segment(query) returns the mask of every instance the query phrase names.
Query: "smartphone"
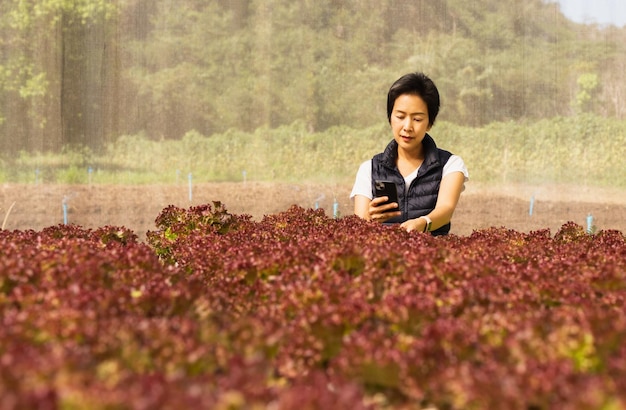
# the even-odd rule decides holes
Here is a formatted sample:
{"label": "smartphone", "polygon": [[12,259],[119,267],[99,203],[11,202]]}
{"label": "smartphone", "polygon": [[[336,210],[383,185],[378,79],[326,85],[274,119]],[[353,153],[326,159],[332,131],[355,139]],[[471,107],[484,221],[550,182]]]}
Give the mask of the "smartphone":
{"label": "smartphone", "polygon": [[[397,188],[395,183],[390,181],[386,181],[376,180],[374,183],[375,197],[387,196],[388,200],[384,204],[394,203],[399,203],[398,199]],[[399,209],[392,209],[385,212],[394,212]]]}

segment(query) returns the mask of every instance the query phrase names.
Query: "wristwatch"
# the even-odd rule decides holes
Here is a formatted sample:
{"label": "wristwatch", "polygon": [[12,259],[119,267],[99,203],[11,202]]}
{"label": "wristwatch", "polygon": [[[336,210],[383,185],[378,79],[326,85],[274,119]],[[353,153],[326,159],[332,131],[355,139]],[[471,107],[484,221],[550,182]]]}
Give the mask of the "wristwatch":
{"label": "wristwatch", "polygon": [[424,219],[426,222],[426,224],[423,232],[430,232],[432,223],[432,221],[429,217],[424,215],[425,216],[421,216],[418,218]]}

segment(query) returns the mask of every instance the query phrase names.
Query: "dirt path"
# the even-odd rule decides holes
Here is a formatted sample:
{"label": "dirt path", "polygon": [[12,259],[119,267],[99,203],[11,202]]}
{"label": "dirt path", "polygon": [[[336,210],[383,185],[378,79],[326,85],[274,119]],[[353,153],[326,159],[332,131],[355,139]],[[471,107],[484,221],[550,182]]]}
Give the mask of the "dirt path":
{"label": "dirt path", "polygon": [[[333,214],[333,201],[337,197],[339,215],[352,215],[352,204],[349,198],[350,185],[303,184],[299,185],[249,182],[245,183],[205,183],[194,186],[191,193],[186,185],[169,185],[128,186],[120,185],[35,185],[6,184],[0,187],[0,221],[6,217],[5,229],[12,230],[39,229],[66,222],[92,228],[108,225],[128,227],[142,239],[148,230],[155,230],[154,221],[164,207],[171,205],[183,207],[221,201],[231,213],[251,215],[254,219],[261,219],[264,215],[284,211],[294,204],[307,208],[318,206]],[[453,219],[452,234],[469,235],[473,230],[497,226],[525,232],[547,228],[554,234],[565,222],[572,221],[586,227],[588,214],[592,215],[596,229],[616,229],[626,233],[626,192],[617,190],[604,190],[566,186],[528,186],[484,187],[468,184]],[[64,199],[67,206],[65,214],[63,208]]]}

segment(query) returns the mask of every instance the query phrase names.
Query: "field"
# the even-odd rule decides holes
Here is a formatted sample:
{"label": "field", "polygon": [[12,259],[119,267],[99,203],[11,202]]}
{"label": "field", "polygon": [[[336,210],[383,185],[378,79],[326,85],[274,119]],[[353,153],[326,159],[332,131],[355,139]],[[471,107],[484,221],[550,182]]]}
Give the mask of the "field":
{"label": "field", "polygon": [[[371,224],[351,216],[350,185],[338,185],[243,182],[188,185],[4,184],[0,192],[0,209],[5,227],[0,237],[0,409],[294,409],[540,409],[625,409],[626,271],[626,196],[619,190],[565,186],[528,186],[486,187],[468,183],[453,221],[453,235],[437,238]],[[587,230],[587,215],[592,215],[591,235]],[[337,198],[337,218],[333,218],[333,201]]]}
{"label": "field", "polygon": [[[336,185],[250,182],[245,183],[204,183],[192,186],[190,202],[188,184],[158,185],[130,185],[80,184],[75,185],[53,184],[5,184],[0,187],[0,217],[6,216],[5,229],[40,229],[64,222],[63,201],[67,204],[67,222],[89,228],[109,225],[126,227],[143,239],[147,231],[155,229],[154,219],[168,205],[184,207],[221,201],[232,214],[249,214],[257,221],[265,215],[285,211],[292,205],[313,209],[316,203],[332,217],[333,201],[337,197],[339,216],[352,214],[352,205],[349,199],[350,184]],[[548,228],[554,233],[569,220],[587,228],[587,216],[591,213],[596,230],[615,229],[626,232],[626,191],[563,185],[540,186],[512,185],[505,187],[484,187],[470,181],[462,196],[453,221],[452,234],[469,235],[473,230],[491,227],[504,227],[522,232]],[[530,216],[531,200],[534,196],[533,208]],[[7,211],[13,206],[8,216]]]}
{"label": "field", "polygon": [[[547,228],[524,233],[508,228],[481,228],[465,236],[432,237],[369,223],[352,216],[335,219],[320,211],[296,206],[259,218],[231,214],[222,205],[215,203],[187,207],[167,206],[159,212],[142,241],[130,230],[109,225],[92,229],[59,224],[38,230],[1,230],[0,239],[0,408],[5,409],[304,409],[596,409],[626,409],[626,307],[626,237],[619,231],[607,228],[591,235],[579,224],[568,222],[552,233]],[[503,210],[504,198],[467,193],[465,204],[500,204],[493,216],[510,215],[514,209]],[[130,188],[117,193],[118,213],[137,203],[139,195]],[[94,206],[76,190],[69,218],[78,219],[78,205]],[[263,210],[281,206],[269,196],[248,209]],[[597,214],[605,206],[617,213],[619,206],[587,203]],[[537,215],[555,203],[537,201]],[[485,214],[479,210],[466,211],[462,219]],[[91,188],[92,202],[97,204],[96,186]],[[522,210],[524,201],[507,199]],[[293,187],[274,188],[286,195]],[[274,185],[256,186],[261,193]],[[43,196],[36,210],[43,212]]]}

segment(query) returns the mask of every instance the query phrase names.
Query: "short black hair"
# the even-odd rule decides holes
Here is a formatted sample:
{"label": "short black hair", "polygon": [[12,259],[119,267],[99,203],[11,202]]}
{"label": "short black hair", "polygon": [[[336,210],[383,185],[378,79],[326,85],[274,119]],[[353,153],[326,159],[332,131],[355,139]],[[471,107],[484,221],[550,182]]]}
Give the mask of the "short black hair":
{"label": "short black hair", "polygon": [[418,72],[405,74],[393,83],[388,92],[387,109],[388,120],[391,121],[391,116],[396,99],[401,95],[408,94],[417,95],[423,99],[427,106],[429,119],[429,126],[433,125],[438,114],[440,106],[440,97],[437,87],[431,79],[423,73]]}

